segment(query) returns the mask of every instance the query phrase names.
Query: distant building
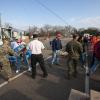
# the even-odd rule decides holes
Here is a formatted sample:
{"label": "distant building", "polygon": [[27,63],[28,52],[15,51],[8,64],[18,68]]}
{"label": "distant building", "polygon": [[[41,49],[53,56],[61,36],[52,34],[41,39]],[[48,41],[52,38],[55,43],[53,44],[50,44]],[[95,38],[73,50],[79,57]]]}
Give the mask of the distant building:
{"label": "distant building", "polygon": [[20,38],[24,35],[24,31],[16,29],[11,27],[7,28],[2,27],[1,29],[0,27],[0,36],[1,38],[5,38],[6,37],[11,38],[15,37]]}

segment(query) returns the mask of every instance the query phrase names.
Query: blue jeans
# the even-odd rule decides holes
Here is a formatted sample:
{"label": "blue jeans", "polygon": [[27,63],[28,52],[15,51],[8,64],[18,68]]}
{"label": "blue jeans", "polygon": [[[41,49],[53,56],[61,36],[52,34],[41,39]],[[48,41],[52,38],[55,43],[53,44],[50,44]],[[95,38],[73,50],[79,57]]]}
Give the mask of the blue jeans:
{"label": "blue jeans", "polygon": [[21,64],[21,57],[19,56],[17,56],[16,68],[16,70],[20,70]]}
{"label": "blue jeans", "polygon": [[29,64],[29,60],[31,57],[31,51],[29,50],[27,50],[26,54],[24,56],[24,63],[28,65],[29,67],[30,65]]}
{"label": "blue jeans", "polygon": [[94,61],[94,63],[92,67],[91,68],[91,74],[94,73],[100,64],[100,60],[98,60],[95,56]]}
{"label": "blue jeans", "polygon": [[14,56],[8,56],[9,61],[12,63],[17,61],[17,58]]}
{"label": "blue jeans", "polygon": [[60,53],[59,55],[60,50],[57,50],[53,52],[52,63],[52,64],[56,63],[54,64],[59,64],[59,59]]}
{"label": "blue jeans", "polygon": [[14,57],[16,56],[9,56],[8,58],[11,63],[15,63],[16,69],[17,70],[21,69],[20,68],[21,62],[21,57],[20,56]]}

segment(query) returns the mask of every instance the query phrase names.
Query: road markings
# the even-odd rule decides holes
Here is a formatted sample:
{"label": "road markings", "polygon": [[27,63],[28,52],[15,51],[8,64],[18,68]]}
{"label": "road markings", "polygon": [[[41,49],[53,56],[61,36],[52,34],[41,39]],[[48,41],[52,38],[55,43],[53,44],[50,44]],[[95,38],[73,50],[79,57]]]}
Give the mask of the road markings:
{"label": "road markings", "polygon": [[[24,71],[21,73],[9,79],[11,80],[7,81],[6,81],[0,84],[0,88],[6,85],[10,82],[14,80],[22,75],[27,72],[27,71],[28,70]],[[51,56],[50,56],[46,58],[45,61],[51,58]]]}
{"label": "road markings", "polygon": [[7,83],[8,85],[8,81],[6,81],[7,82],[3,82],[1,85],[0,83],[0,88],[6,85]]}

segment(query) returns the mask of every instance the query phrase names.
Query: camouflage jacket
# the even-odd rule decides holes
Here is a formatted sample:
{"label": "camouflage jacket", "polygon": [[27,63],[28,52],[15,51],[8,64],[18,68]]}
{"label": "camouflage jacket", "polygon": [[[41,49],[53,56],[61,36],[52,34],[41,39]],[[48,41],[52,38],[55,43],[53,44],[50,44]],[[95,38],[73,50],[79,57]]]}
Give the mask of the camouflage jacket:
{"label": "camouflage jacket", "polygon": [[0,49],[0,62],[1,60],[1,59],[6,57],[8,55],[14,55],[14,51],[10,48],[11,47],[7,45],[3,45]]}
{"label": "camouflage jacket", "polygon": [[73,40],[69,42],[68,42],[66,46],[66,51],[67,51],[69,56],[72,58],[78,59],[83,51],[83,48],[81,43],[77,41]]}

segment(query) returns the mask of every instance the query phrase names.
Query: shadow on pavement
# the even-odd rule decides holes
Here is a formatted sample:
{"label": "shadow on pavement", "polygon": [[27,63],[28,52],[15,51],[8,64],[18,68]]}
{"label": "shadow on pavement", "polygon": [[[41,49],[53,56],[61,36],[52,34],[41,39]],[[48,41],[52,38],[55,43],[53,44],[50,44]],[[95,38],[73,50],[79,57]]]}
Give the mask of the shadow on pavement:
{"label": "shadow on pavement", "polygon": [[0,96],[0,100],[33,100],[29,98],[25,95],[16,90],[12,89],[14,90],[10,90],[6,92]]}
{"label": "shadow on pavement", "polygon": [[0,84],[6,81],[6,78],[4,77],[5,76],[0,73]]}
{"label": "shadow on pavement", "polygon": [[[60,66],[55,65],[51,67],[49,67],[49,66],[46,61],[46,67],[48,71],[48,75],[49,74],[47,78],[46,79],[42,78],[42,72],[39,66],[37,66],[37,77],[36,77],[37,79],[33,81],[38,81],[35,83],[39,84],[39,87],[35,90],[37,94],[45,98],[47,99],[45,100],[68,100],[68,99],[70,92],[70,91],[72,88],[80,91],[84,92],[85,86],[84,87],[85,83],[85,77],[83,73],[79,73],[77,77],[78,78],[76,78],[69,80],[65,78],[66,72],[67,74],[66,68],[66,64],[62,63],[62,65]],[[24,74],[28,76],[31,77],[31,73],[26,73]]]}

